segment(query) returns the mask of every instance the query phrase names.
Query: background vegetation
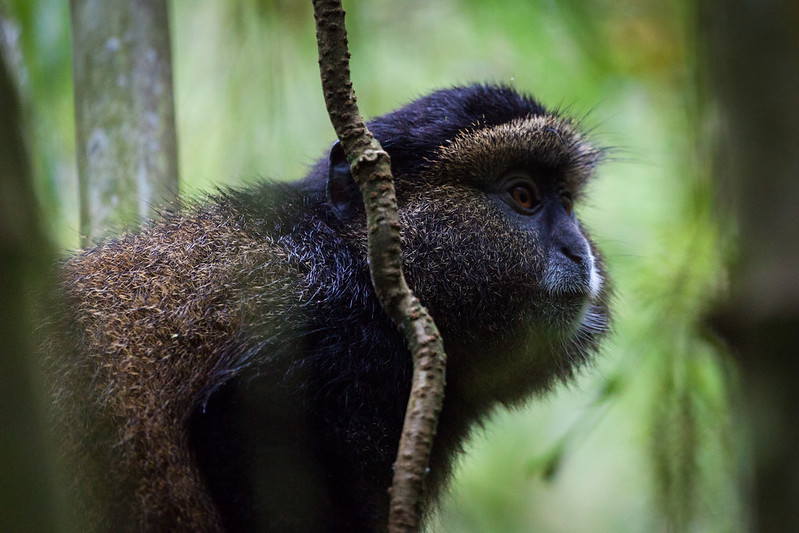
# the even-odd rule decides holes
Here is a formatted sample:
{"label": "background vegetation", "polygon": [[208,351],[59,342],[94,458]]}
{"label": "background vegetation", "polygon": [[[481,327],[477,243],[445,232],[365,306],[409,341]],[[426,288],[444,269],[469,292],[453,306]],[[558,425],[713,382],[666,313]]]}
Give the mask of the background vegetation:
{"label": "background vegetation", "polygon": [[[517,412],[499,413],[470,443],[452,490],[430,529],[436,532],[542,532],[745,531],[746,514],[741,505],[735,371],[702,330],[702,315],[725,284],[720,265],[720,238],[712,220],[712,199],[698,86],[692,13],[687,2],[538,0],[347,1],[353,76],[362,110],[368,117],[388,111],[434,88],[472,81],[504,82],[534,94],[547,105],[583,118],[597,142],[614,148],[580,213],[605,251],[616,286],[616,334],[595,367],[574,384]],[[262,177],[295,179],[328,148],[334,138],[321,96],[310,2],[291,0],[173,0],[172,33],[182,195],[192,197],[219,186],[234,185]],[[63,250],[73,250],[79,243],[68,5],[62,0],[0,0],[17,55],[15,59],[31,126],[36,187],[51,234]]]}

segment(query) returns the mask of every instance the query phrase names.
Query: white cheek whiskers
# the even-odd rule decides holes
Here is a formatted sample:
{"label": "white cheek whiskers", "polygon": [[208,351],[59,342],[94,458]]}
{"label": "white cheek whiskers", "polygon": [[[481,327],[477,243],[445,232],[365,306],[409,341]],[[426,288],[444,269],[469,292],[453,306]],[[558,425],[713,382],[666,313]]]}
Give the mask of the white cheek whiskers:
{"label": "white cheek whiskers", "polygon": [[589,290],[590,300],[594,301],[598,297],[603,285],[603,279],[596,267],[596,263],[594,255],[589,251],[590,270],[589,281]]}

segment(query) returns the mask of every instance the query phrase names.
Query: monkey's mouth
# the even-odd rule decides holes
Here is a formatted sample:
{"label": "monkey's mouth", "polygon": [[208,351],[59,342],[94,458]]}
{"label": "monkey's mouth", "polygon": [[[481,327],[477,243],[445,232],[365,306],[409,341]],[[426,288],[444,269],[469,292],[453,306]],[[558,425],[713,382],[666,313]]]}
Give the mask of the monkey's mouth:
{"label": "monkey's mouth", "polygon": [[544,319],[554,330],[570,335],[582,329],[587,321],[591,322],[597,313],[595,308],[604,283],[602,276],[591,259],[589,265],[560,265],[561,268],[549,269],[548,274],[543,281],[545,305],[544,310]]}
{"label": "monkey's mouth", "polygon": [[578,293],[571,292],[557,295],[550,295],[546,305],[541,310],[538,324],[554,338],[559,338],[565,341],[581,335],[587,331],[592,334],[600,334],[607,329],[607,321],[601,305],[586,292]]}

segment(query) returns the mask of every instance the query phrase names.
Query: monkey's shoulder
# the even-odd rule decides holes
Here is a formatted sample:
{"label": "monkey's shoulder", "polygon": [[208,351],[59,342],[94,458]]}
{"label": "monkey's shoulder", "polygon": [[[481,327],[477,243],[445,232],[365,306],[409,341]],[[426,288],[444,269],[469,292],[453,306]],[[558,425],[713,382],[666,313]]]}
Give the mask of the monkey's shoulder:
{"label": "monkey's shoulder", "polygon": [[219,198],[179,213],[168,214],[137,232],[116,238],[67,259],[60,267],[58,294],[63,315],[61,336],[96,367],[114,373],[100,381],[137,380],[119,388],[127,391],[161,386],[159,375],[172,381],[179,377],[203,378],[219,360],[241,350],[242,331],[257,316],[263,335],[269,335],[263,324],[278,317],[288,306],[300,299],[308,269],[283,239],[265,236],[258,224],[274,224],[275,216],[265,216],[257,221],[237,207],[230,198]]}

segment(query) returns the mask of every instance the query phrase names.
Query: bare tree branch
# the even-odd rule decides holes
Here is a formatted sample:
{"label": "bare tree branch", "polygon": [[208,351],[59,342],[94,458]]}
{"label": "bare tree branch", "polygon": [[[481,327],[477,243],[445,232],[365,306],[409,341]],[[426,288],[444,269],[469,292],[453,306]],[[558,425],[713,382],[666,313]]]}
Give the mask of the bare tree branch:
{"label": "bare tree branch", "polygon": [[388,155],[369,131],[359,113],[350,77],[345,16],[340,0],[314,0],[320,68],[324,95],[331,121],[349,161],[353,175],[362,193],[367,215],[369,260],[373,285],[382,306],[404,333],[413,357],[414,376],[393,478],[389,519],[389,531],[394,532],[419,530],[422,492],[437,423],[443,400],[446,358],[441,337],[431,317],[408,287],[401,269],[401,241],[396,199]]}

